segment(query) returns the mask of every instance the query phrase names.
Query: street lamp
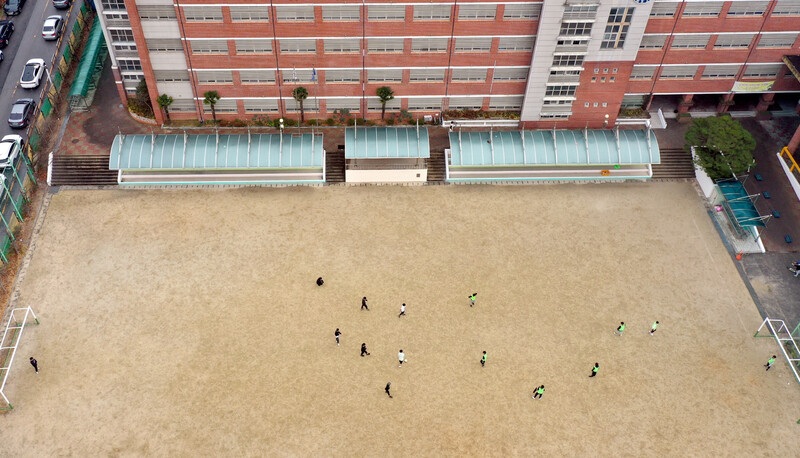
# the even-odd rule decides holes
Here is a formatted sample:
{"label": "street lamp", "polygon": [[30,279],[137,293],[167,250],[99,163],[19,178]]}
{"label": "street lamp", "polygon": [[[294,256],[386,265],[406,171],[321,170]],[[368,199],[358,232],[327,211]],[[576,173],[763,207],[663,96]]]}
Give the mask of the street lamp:
{"label": "street lamp", "polygon": [[605,114],[604,119],[605,117],[604,124],[604,128],[606,128],[608,127],[609,119],[609,114]]}
{"label": "street lamp", "polygon": [[279,128],[281,133],[283,133],[284,127],[284,120],[285,119],[281,118],[279,120]]}

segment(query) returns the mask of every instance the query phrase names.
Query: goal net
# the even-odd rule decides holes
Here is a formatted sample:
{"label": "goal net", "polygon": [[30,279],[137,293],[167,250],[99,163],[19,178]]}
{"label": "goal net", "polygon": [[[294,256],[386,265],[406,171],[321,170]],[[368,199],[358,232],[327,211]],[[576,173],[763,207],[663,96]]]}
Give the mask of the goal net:
{"label": "goal net", "polygon": [[12,309],[9,315],[9,319],[5,326],[2,338],[0,342],[0,362],[2,362],[2,367],[0,367],[0,410],[9,410],[14,408],[5,393],[5,389],[9,374],[24,330],[27,326],[40,324],[31,307]]}
{"label": "goal net", "polygon": [[800,349],[798,345],[800,338],[798,331],[800,328],[800,324],[791,332],[783,320],[766,318],[755,334],[755,337],[774,337],[784,357],[787,361],[796,380],[800,385]]}

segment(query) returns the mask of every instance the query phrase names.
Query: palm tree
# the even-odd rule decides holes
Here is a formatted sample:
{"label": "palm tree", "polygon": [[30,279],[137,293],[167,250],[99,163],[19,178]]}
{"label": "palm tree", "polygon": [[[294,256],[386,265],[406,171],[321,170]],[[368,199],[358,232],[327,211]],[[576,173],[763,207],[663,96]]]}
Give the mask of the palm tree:
{"label": "palm tree", "polygon": [[209,105],[211,109],[213,121],[216,123],[216,118],[215,107],[216,103],[221,99],[217,91],[208,91],[204,93],[204,97],[203,103]]}
{"label": "palm tree", "polygon": [[391,88],[387,86],[377,88],[376,92],[382,106],[381,116],[381,120],[384,120],[385,111],[386,103],[394,98],[394,94]]}
{"label": "palm tree", "polygon": [[164,112],[166,117],[167,122],[170,122],[169,107],[174,101],[174,99],[166,94],[162,94],[157,98],[157,102],[160,107]]}
{"label": "palm tree", "polygon": [[307,89],[301,86],[294,89],[292,94],[295,100],[299,103],[300,113],[300,123],[304,122],[304,118],[303,101],[307,99],[308,95]]}

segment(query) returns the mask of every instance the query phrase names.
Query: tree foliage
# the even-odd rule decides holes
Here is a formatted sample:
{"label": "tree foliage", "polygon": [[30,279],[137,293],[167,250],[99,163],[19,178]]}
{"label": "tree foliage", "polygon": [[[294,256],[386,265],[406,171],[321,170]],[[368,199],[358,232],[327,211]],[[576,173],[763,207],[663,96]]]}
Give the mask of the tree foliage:
{"label": "tree foliage", "polygon": [[174,101],[174,99],[166,94],[162,94],[157,98],[157,102],[160,108],[165,112],[166,119],[169,123],[170,119],[169,111],[169,107]]}
{"label": "tree foliage", "polygon": [[699,118],[693,119],[692,124],[685,135],[685,148],[688,152],[694,147],[696,158],[696,163],[713,179],[728,178],[746,172],[749,166],[754,165],[753,152],[757,144],[751,134],[741,126],[739,122],[729,116],[718,116],[720,117]]}
{"label": "tree foliage", "polygon": [[384,120],[385,113],[386,103],[394,98],[394,93],[392,89],[388,86],[385,86],[377,88],[376,93],[380,100],[381,106],[381,120]]}
{"label": "tree foliage", "polygon": [[217,91],[208,91],[204,93],[204,98],[203,103],[209,105],[211,109],[212,113],[212,119],[216,124],[216,119],[215,106],[217,102],[221,99]]}

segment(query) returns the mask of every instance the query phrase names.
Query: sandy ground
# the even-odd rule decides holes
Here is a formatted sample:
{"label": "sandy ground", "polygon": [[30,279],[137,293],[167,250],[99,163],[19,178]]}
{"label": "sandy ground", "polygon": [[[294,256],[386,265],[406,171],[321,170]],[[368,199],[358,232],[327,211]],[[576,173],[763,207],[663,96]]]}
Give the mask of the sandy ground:
{"label": "sandy ground", "polygon": [[[350,187],[145,191],[62,191],[53,197],[29,271],[22,284],[21,305],[33,305],[43,324],[26,332],[6,390],[16,409],[0,418],[3,450],[17,456],[77,455],[226,456],[283,455],[417,456],[646,455],[795,455],[800,392],[783,360],[767,373],[761,365],[778,349],[773,339],[753,339],[760,317],[691,185],[680,182],[635,185]],[[545,383],[544,399],[531,400],[531,389]],[[399,370],[396,355],[402,347],[410,362]],[[622,338],[612,334],[621,319],[629,325]],[[37,376],[26,361],[33,354],[42,371]],[[647,331],[656,318],[663,324],[652,338]],[[367,342],[371,356],[359,358],[360,342]],[[598,378],[588,379],[593,362],[601,363]],[[335,345],[333,333],[338,326],[343,333],[341,348]],[[359,311],[361,296],[368,296],[371,311]],[[470,309],[467,295],[478,291],[478,304]],[[401,301],[408,304],[407,317],[397,318]],[[478,364],[482,350],[489,351],[485,369]],[[391,380],[394,400],[382,391]],[[321,289],[313,284],[320,274],[327,282]]]}

